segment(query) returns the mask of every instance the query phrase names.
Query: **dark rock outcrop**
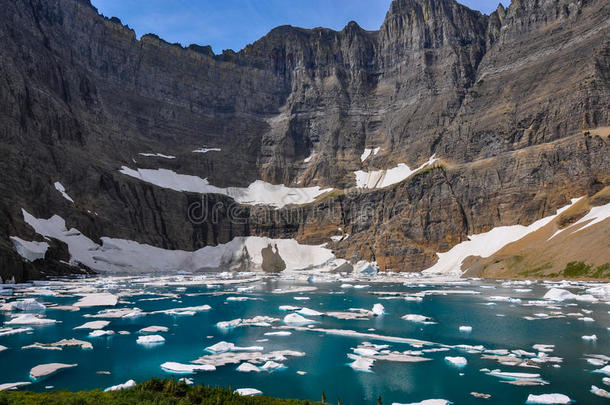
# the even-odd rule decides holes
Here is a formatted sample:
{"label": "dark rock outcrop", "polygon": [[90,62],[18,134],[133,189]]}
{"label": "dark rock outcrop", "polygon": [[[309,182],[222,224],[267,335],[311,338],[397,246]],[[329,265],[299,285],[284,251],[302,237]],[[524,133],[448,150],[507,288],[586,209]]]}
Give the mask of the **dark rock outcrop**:
{"label": "dark rock outcrop", "polygon": [[[109,236],[134,240],[169,249],[192,250],[247,235],[294,237],[304,243],[324,243],[341,228],[351,237],[328,245],[346,259],[376,259],[382,268],[416,272],[434,263],[437,251],[445,251],[468,236],[500,225],[527,224],[549,214],[595,184],[607,185],[610,180],[610,140],[605,132],[586,135],[587,130],[610,126],[610,5],[607,0],[515,1],[487,16],[449,0],[394,0],[379,31],[365,31],[352,21],[341,31],[280,26],[243,50],[214,55],[209,47],[171,45],[153,34],[137,39],[134,32],[115,18],[102,18],[87,0],[0,0],[0,174],[0,267],[3,278],[31,279],[44,275],[17,256],[8,238],[13,235],[34,240],[33,230],[23,222],[21,207],[41,218],[56,214],[91,238]],[[281,210],[235,205],[229,198],[216,195],[201,196],[162,189],[120,174],[122,167],[164,168],[205,178],[217,186],[246,186],[258,178],[273,183],[329,186],[342,190],[305,207],[288,207]],[[434,154],[441,160],[437,166],[388,189],[354,192],[354,170],[385,169],[404,162],[415,168]],[[193,221],[193,209],[222,206],[213,218]],[[67,202],[52,186],[60,180],[76,203]],[[361,163],[360,157],[365,147],[380,147],[380,152]],[[176,160],[142,156],[142,151],[175,155]],[[191,153],[202,146],[221,148],[221,152]],[[65,265],[53,272],[69,271]]]}

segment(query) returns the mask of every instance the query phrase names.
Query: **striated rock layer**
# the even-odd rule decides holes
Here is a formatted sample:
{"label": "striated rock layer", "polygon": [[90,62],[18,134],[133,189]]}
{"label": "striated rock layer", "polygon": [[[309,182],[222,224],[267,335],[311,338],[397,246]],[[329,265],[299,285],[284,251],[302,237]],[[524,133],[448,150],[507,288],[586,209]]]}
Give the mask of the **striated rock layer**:
{"label": "striated rock layer", "polygon": [[[64,244],[52,239],[45,259],[27,263],[16,253],[9,236],[42,241],[23,221],[21,207],[41,218],[57,214],[92,239],[104,236],[134,240],[169,249],[191,250],[227,242],[237,236],[257,235],[315,244],[328,242],[339,257],[378,261],[382,269],[418,271],[435,264],[437,252],[446,251],[469,236],[500,225],[527,224],[552,213],[574,197],[594,194],[610,183],[610,4],[605,0],[517,0],[487,16],[449,0],[394,0],[379,31],[365,31],[352,21],[341,31],[280,26],[239,52],[226,51],[216,56],[209,47],[168,44],[153,34],[137,39],[134,32],[115,18],[102,18],[88,0],[0,0],[0,155],[0,277],[24,279],[75,271],[64,263],[69,257]],[[166,190],[119,173],[121,166],[170,170],[203,178],[218,187],[245,186],[259,179],[278,185],[333,187],[334,191],[305,206],[275,209],[233,204],[229,197]],[[416,168],[435,154],[437,162],[407,179],[384,189],[356,190],[354,171],[388,169],[402,163]],[[193,209],[203,205],[216,213],[193,222]],[[53,185],[59,180],[73,201],[67,200]],[[380,148],[362,162],[364,148]],[[330,242],[330,236],[350,234],[346,240]],[[205,147],[221,149],[197,153],[192,152]]]}

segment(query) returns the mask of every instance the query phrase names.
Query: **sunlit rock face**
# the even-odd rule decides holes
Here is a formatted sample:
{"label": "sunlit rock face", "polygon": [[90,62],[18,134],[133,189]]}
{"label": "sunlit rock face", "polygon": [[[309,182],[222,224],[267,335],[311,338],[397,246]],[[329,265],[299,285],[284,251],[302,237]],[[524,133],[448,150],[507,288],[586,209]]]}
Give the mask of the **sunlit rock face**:
{"label": "sunlit rock face", "polygon": [[[341,258],[376,262],[382,270],[419,271],[436,264],[439,252],[445,252],[471,236],[500,226],[527,225],[551,215],[575,197],[595,194],[608,185],[609,151],[609,6],[606,0],[515,1],[487,16],[449,0],[394,0],[379,31],[365,31],[352,21],[342,31],[281,26],[242,50],[215,55],[209,47],[171,45],[154,35],[137,36],[116,18],[105,19],[85,0],[15,1],[8,3],[0,16],[0,119],[3,123],[0,215],[0,278],[20,280],[75,271],[65,244],[55,239],[44,241],[23,221],[22,207],[39,219],[58,215],[97,244],[100,237],[124,239],[165,249],[192,251],[229,242],[237,237],[256,236],[327,245]],[[230,193],[206,194],[155,184],[121,172],[122,167],[197,177],[215,189],[254,190],[255,199],[239,198]],[[43,260],[26,261],[15,249],[11,236],[30,242],[50,244]],[[387,173],[395,167],[410,174],[396,182],[380,182],[358,189],[358,173]],[[268,198],[267,185],[277,185],[281,202]],[[403,168],[422,168],[412,174]]]}

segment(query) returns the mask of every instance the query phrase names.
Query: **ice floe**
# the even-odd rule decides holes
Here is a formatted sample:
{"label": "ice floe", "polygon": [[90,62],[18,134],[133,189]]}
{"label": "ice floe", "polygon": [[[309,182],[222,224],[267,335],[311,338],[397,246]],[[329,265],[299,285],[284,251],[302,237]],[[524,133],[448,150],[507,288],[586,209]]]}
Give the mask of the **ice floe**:
{"label": "ice floe", "polygon": [[31,332],[33,330],[31,327],[19,328],[8,328],[4,327],[6,328],[0,328],[0,337],[23,333]]}
{"label": "ice floe", "polygon": [[165,339],[163,336],[159,335],[146,335],[142,336],[138,336],[136,343],[142,345],[157,345],[165,343]]}
{"label": "ice floe", "polygon": [[379,316],[383,315],[385,310],[385,307],[381,304],[377,303],[373,305],[372,311],[374,315]]}
{"label": "ice floe", "polygon": [[39,316],[33,314],[27,313],[13,318],[5,323],[5,325],[48,325],[57,323],[57,321],[53,319],[50,319]]}
{"label": "ice floe", "polygon": [[63,198],[73,203],[74,203],[74,201],[67,193],[64,186],[59,182],[55,182],[54,185],[55,189],[61,194]]}
{"label": "ice floe", "polygon": [[273,323],[281,321],[276,318],[265,316],[256,316],[252,318],[240,318],[229,321],[222,321],[217,323],[216,326],[221,329],[230,329],[238,327],[250,326],[263,327],[269,327]]}
{"label": "ice floe", "polygon": [[79,347],[84,350],[89,350],[93,349],[93,345],[89,342],[84,341],[75,339],[63,339],[59,341],[54,343],[35,343],[30,345],[24,346],[20,349],[31,349],[54,350],[62,350],[63,347]]}
{"label": "ice floe", "polygon": [[597,340],[597,336],[594,334],[592,335],[583,335],[582,338],[583,340],[588,341],[595,341]]}
{"label": "ice floe", "polygon": [[13,390],[23,386],[26,386],[31,384],[31,382],[17,382],[13,383],[4,383],[0,384],[0,391],[11,390]]}
{"label": "ice floe", "polygon": [[21,311],[28,312],[43,311],[47,308],[45,305],[32,298],[23,299],[12,302],[10,304],[11,309]]}
{"label": "ice floe", "polygon": [[472,326],[459,326],[459,331],[461,332],[468,333],[472,332]]}
{"label": "ice floe", "polygon": [[139,330],[139,334],[140,333],[144,334],[151,333],[168,332],[169,328],[165,326],[148,326],[150,327],[146,327]]}
{"label": "ice floe", "polygon": [[593,394],[603,398],[610,398],[610,392],[609,392],[594,385],[592,385],[590,389],[590,392]]}
{"label": "ice floe", "polygon": [[539,395],[529,394],[526,401],[526,404],[569,404],[573,401],[567,395],[554,393],[552,394],[543,394]]}
{"label": "ice floe", "polygon": [[580,295],[574,294],[564,289],[558,288],[552,288],[544,295],[543,299],[550,300],[558,302],[569,300],[574,300],[588,302],[595,302],[598,300],[591,295]]}
{"label": "ice floe", "polygon": [[49,244],[45,242],[27,241],[24,240],[15,236],[11,236],[10,239],[12,242],[15,249],[20,256],[26,260],[31,262],[40,259],[44,259],[46,252],[49,248]]}
{"label": "ice floe", "polygon": [[222,188],[211,185],[208,180],[196,176],[180,174],[168,169],[134,169],[124,166],[119,170],[123,174],[160,187],[180,191],[204,194],[210,193],[227,195],[239,203],[255,205],[261,204],[281,208],[290,204],[304,204],[312,202],[319,196],[328,192],[333,189],[322,189],[318,186],[305,188],[294,188],[283,185],[275,185],[259,180],[252,183],[246,188],[238,187],[232,187]]}
{"label": "ice floe", "polygon": [[450,405],[453,403],[449,401],[442,399],[429,399],[414,403],[397,403],[395,402],[391,404],[393,405]]}
{"label": "ice floe", "polygon": [[293,314],[289,314],[284,317],[283,322],[290,325],[307,325],[316,323],[316,321],[311,320],[304,317],[296,313],[291,313]]}
{"label": "ice floe", "polygon": [[110,330],[95,330],[91,332],[90,332],[88,336],[94,338],[105,336],[114,335],[115,333],[114,331]]}
{"label": "ice floe", "polygon": [[260,346],[239,347],[232,343],[222,341],[208,347],[207,346],[205,350],[211,353],[239,352],[240,351],[248,351],[252,352],[265,350]]}
{"label": "ice floe", "polygon": [[73,329],[86,329],[95,330],[102,329],[109,325],[111,323],[108,321],[90,321],[92,322],[87,322],[84,324],[76,327]]}
{"label": "ice floe", "polygon": [[407,314],[403,316],[402,315],[401,319],[412,322],[416,323],[429,324],[435,324],[437,323],[432,320],[432,318],[425,316],[417,314]]}
{"label": "ice floe", "polygon": [[464,367],[468,364],[466,358],[457,356],[459,357],[446,356],[444,359],[445,359],[445,361],[457,367]]}
{"label": "ice floe", "polygon": [[47,377],[60,371],[65,369],[72,368],[77,366],[77,364],[50,363],[44,364],[33,367],[30,371],[29,376],[34,380],[38,380]]}
{"label": "ice floe", "polygon": [[118,301],[118,297],[112,294],[108,293],[96,293],[85,295],[74,304],[75,307],[82,307],[105,306],[115,306]]}
{"label": "ice floe", "polygon": [[174,362],[166,362],[161,364],[161,368],[165,371],[170,373],[181,374],[192,374],[203,371],[215,371],[216,367],[212,365],[204,364],[186,364]]}

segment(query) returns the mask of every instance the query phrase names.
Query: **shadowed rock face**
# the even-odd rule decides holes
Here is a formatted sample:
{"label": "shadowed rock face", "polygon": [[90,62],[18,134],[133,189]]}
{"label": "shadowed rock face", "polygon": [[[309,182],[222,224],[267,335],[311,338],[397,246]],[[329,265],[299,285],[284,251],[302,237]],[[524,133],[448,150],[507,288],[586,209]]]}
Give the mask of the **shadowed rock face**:
{"label": "shadowed rock face", "polygon": [[[515,1],[486,17],[451,0],[394,0],[379,31],[365,31],[352,21],[341,31],[280,26],[243,50],[214,55],[209,47],[171,45],[151,34],[137,40],[133,31],[115,19],[105,19],[85,0],[0,0],[0,155],[0,277],[36,278],[44,271],[68,271],[60,243],[53,243],[43,263],[22,263],[8,239],[12,234],[31,241],[38,237],[23,221],[21,207],[41,218],[57,214],[92,239],[104,236],[131,239],[165,248],[191,250],[228,241],[237,236],[293,237],[304,243],[324,243],[341,228],[350,238],[329,244],[341,257],[379,261],[381,268],[416,272],[435,263],[437,251],[444,251],[474,233],[486,231],[498,225],[528,224],[610,180],[609,138],[603,130],[584,135],[588,129],[610,126],[610,4],[605,0]],[[217,186],[246,186],[256,179],[289,185],[334,187],[341,190],[355,186],[354,170],[388,169],[401,162],[416,168],[434,153],[440,160],[437,165],[389,188],[364,192],[338,191],[307,206],[273,211],[262,207],[233,206],[230,198],[216,195],[201,196],[162,189],[118,173],[121,166],[172,170],[205,178]],[[194,222],[188,216],[195,203],[215,209],[216,215]],[[52,185],[59,180],[76,203],[69,203]],[[363,148],[381,148],[362,163]],[[163,153],[177,158],[145,157],[138,153]],[[200,154],[191,151],[205,146],[222,149]]]}

